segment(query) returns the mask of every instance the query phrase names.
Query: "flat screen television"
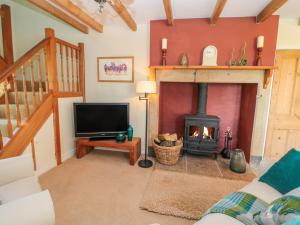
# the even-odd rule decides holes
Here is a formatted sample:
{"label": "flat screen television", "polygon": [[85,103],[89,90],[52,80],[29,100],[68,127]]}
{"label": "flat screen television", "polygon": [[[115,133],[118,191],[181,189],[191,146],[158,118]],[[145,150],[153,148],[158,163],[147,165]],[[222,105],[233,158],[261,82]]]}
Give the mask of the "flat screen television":
{"label": "flat screen television", "polygon": [[118,133],[122,133],[126,134],[129,124],[129,103],[74,103],[74,117],[75,133],[75,137],[115,137]]}

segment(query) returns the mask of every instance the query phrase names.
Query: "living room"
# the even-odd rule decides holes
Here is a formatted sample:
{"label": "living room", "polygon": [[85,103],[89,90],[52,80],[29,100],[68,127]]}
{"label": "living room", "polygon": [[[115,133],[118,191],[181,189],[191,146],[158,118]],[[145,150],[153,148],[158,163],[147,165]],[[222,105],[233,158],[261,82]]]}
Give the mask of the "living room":
{"label": "living room", "polygon": [[[1,35],[0,56],[1,91],[0,112],[1,121],[0,180],[0,224],[75,224],[166,224],[300,224],[299,163],[299,110],[299,60],[300,52],[299,3],[295,0],[258,0],[242,3],[237,0],[212,0],[200,1],[158,0],[154,1],[138,0],[0,0]],[[279,211],[277,203],[284,200],[289,211]],[[241,208],[251,200],[252,208]],[[232,202],[241,198],[245,201]],[[227,212],[235,207],[234,213]]]}

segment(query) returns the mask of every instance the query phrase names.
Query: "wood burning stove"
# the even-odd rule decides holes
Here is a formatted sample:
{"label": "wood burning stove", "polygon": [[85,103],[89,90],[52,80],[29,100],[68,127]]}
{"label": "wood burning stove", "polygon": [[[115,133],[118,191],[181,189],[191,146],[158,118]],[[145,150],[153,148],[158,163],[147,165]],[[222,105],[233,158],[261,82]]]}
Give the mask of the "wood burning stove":
{"label": "wood burning stove", "polygon": [[206,114],[207,96],[207,89],[208,87],[206,83],[199,83],[198,100],[198,106],[196,115],[189,115],[185,117],[185,125],[184,144],[183,148],[185,152],[193,154],[214,154],[216,158],[218,150],[219,128],[220,118],[216,116]]}

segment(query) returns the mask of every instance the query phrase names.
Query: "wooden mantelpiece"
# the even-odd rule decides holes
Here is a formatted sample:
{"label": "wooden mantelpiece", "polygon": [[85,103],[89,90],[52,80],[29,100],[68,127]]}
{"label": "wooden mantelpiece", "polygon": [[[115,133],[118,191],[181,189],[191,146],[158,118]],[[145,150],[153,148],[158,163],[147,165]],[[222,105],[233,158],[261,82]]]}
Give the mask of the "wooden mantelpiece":
{"label": "wooden mantelpiece", "polygon": [[170,65],[168,66],[151,66],[149,67],[152,72],[152,74],[156,74],[152,71],[160,70],[192,70],[194,71],[203,70],[205,71],[210,70],[219,71],[217,70],[226,71],[264,71],[264,89],[266,89],[267,88],[269,84],[273,74],[273,70],[277,68],[273,66],[204,66],[198,65],[190,66]]}

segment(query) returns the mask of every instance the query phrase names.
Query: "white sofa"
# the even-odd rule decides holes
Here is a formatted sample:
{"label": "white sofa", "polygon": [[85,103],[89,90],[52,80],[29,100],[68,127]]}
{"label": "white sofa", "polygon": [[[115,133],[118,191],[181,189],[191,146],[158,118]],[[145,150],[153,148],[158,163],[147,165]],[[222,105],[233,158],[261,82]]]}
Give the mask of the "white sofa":
{"label": "white sofa", "polygon": [[[247,185],[239,191],[241,191],[246,192],[252,194],[268,203],[270,203],[274,200],[282,196],[282,194],[273,188],[266,184],[258,181],[258,179],[254,179],[251,183]],[[207,215],[193,225],[244,225],[244,224],[237,220],[224,214],[214,213],[216,214],[211,214]],[[266,160],[261,162],[258,174],[260,176],[264,173],[272,166],[274,162],[268,161],[267,162]]]}
{"label": "white sofa", "polygon": [[0,160],[0,225],[55,225],[55,217],[53,203],[50,194],[48,190],[42,191],[34,172],[33,167],[32,158],[30,154],[17,157]]}

